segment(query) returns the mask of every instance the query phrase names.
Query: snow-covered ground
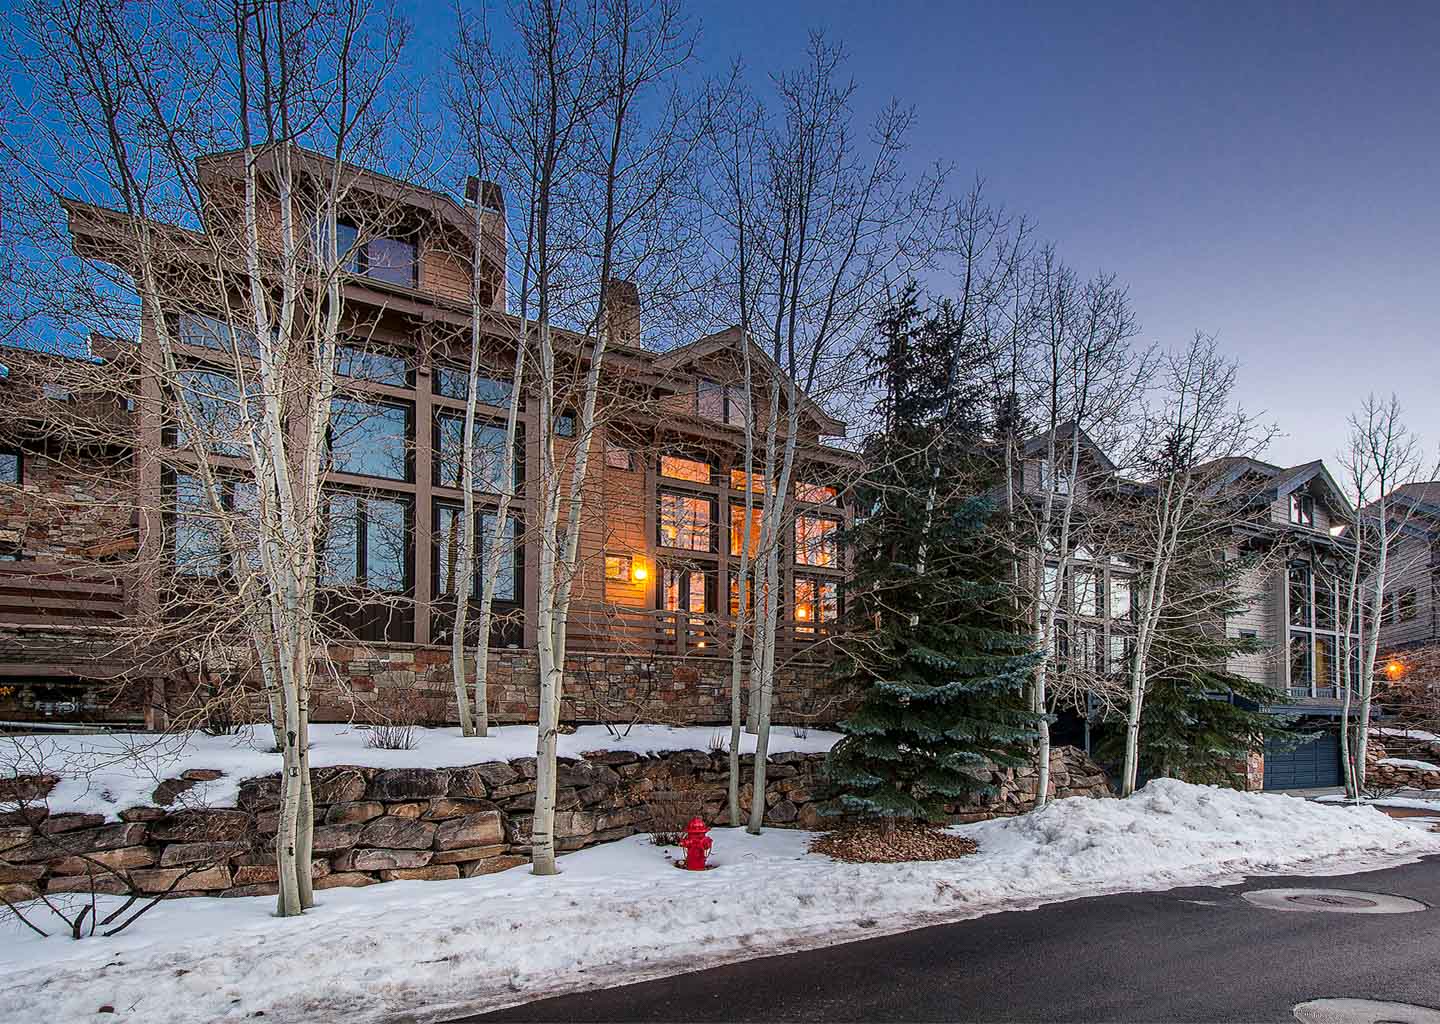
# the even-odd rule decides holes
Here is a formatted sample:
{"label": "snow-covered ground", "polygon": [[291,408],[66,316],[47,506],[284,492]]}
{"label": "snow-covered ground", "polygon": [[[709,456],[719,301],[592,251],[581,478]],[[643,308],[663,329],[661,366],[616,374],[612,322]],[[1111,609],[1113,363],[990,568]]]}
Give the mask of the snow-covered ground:
{"label": "snow-covered ground", "polygon": [[0,933],[0,1021],[90,1021],[100,1005],[114,1006],[116,1020],[198,1023],[263,1016],[270,1023],[325,1020],[378,1021],[405,1012],[432,1021],[561,992],[668,974],[761,954],[819,946],[935,923],[1096,894],[1237,881],[1244,875],[1266,873],[1328,874],[1392,864],[1440,850],[1440,836],[1412,828],[1369,807],[1356,808],[1158,780],[1127,800],[1066,799],[1030,815],[960,828],[979,842],[979,854],[949,862],[853,866],[806,853],[807,832],[772,830],[757,838],[725,829],[715,832],[715,870],[682,872],[667,863],[674,855],[639,836],[565,857],[559,878],[535,878],[524,869],[452,882],[395,882],[360,890],[325,890],[316,909],[299,919],[272,919],[273,899],[188,899],[168,902],[116,940],[41,939],[9,922]]}
{"label": "snow-covered ground", "polygon": [[[1440,790],[1409,790],[1410,795],[1400,794],[1363,799],[1361,805],[1431,811],[1440,820]],[[1319,803],[1353,805],[1354,802],[1343,793],[1321,795],[1315,799]]]}
{"label": "snow-covered ground", "polygon": [[1440,766],[1425,761],[1402,758],[1387,757],[1380,759],[1378,763],[1391,766],[1425,772],[1440,772]]}
{"label": "snow-covered ground", "polygon": [[[186,795],[186,800],[210,806],[234,806],[241,780],[279,772],[280,756],[268,750],[273,742],[268,729],[251,729],[237,735],[216,737],[195,733],[162,736],[140,733],[0,737],[0,766],[23,773],[63,769],[61,781],[50,796],[51,808],[104,814],[112,819],[128,807],[149,803],[157,783],[189,769],[217,769],[225,773],[221,779],[202,783]],[[487,737],[463,738],[457,728],[416,729],[413,750],[389,750],[366,747],[368,729],[347,725],[318,724],[311,727],[311,766],[354,765],[386,768],[447,767],[535,756],[536,726],[492,727]],[[582,726],[558,739],[560,757],[576,757],[595,750],[623,750],[646,754],[683,750],[728,749],[729,729],[636,724],[619,737],[602,726]],[[824,753],[840,738],[838,733],[777,726],[771,732],[769,750]],[[742,734],[742,753],[754,752],[756,736]]]}
{"label": "snow-covered ground", "polygon": [[1387,736],[1405,738],[1431,742],[1440,742],[1440,736],[1427,731],[1415,729],[1400,729],[1388,727],[1372,727],[1371,731],[1372,735]]}

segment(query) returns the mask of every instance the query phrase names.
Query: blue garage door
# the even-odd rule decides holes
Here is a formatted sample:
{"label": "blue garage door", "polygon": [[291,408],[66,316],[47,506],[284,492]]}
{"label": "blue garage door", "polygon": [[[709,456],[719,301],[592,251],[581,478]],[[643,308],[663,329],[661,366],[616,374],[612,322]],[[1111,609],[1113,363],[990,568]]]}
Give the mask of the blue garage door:
{"label": "blue garage door", "polygon": [[1292,749],[1279,751],[1267,743],[1264,767],[1264,789],[1271,790],[1341,786],[1342,778],[1338,732],[1326,731]]}

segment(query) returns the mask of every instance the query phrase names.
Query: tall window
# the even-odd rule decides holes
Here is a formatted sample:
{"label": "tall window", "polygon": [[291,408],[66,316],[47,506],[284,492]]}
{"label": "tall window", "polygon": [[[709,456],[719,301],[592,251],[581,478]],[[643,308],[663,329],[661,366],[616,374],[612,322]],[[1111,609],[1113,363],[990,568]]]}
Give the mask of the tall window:
{"label": "tall window", "polygon": [[326,494],[325,531],[322,539],[321,583],[328,587],[362,587],[376,591],[396,593],[408,590],[410,585],[410,511],[408,503],[394,499],[340,492]]}
{"label": "tall window", "polygon": [[1132,592],[1133,582],[1130,577],[1112,574],[1110,578],[1109,598],[1110,604],[1110,614],[1113,619],[1126,620],[1132,618],[1133,614]]}
{"label": "tall window", "polygon": [[1347,626],[1353,629],[1353,624],[1340,625],[1348,617],[1340,609],[1335,581],[1322,565],[1299,560],[1290,563],[1287,572],[1287,649],[1288,685],[1292,695],[1328,697],[1335,695],[1338,682],[1337,657],[1340,638]]}
{"label": "tall window", "polygon": [[[207,370],[187,369],[177,374],[178,388],[201,436],[199,440],[207,450],[215,454],[237,457],[247,455],[249,447],[241,392],[234,379],[225,373]],[[174,436],[176,446],[189,446],[190,441],[183,421],[177,418]],[[259,416],[252,397],[252,423]]]}
{"label": "tall window", "polygon": [[[437,505],[435,523],[434,583],[436,595],[453,597],[460,583],[458,576],[460,552],[463,541],[463,509],[448,505]],[[500,568],[495,580],[494,600],[504,602],[517,602],[519,571],[522,548],[518,520],[512,516],[508,520],[508,530],[502,534]],[[470,595],[477,598],[481,595],[484,571],[496,520],[494,513],[476,511],[475,516],[475,554],[469,591]]]}
{"label": "tall window", "polygon": [[1122,675],[1128,672],[1134,655],[1136,642],[1133,636],[1111,633],[1108,639],[1109,673],[1113,675]]}
{"label": "tall window", "polygon": [[335,471],[394,480],[408,481],[412,475],[410,452],[412,410],[410,406],[367,401],[348,397],[333,398],[329,436],[331,467]]}
{"label": "tall window", "polygon": [[1292,492],[1289,499],[1290,519],[1291,523],[1308,527],[1314,527],[1314,498],[1310,495],[1297,492]]}
{"label": "tall window", "polygon": [[750,489],[757,493],[763,493],[768,489],[763,473],[753,472],[748,475],[743,469],[730,469],[730,487],[735,490],[744,491],[748,483]]}
{"label": "tall window", "polygon": [[[216,489],[213,502],[203,480],[191,474],[166,472],[170,490],[169,539],[175,570],[181,576],[216,577],[231,573],[238,575],[247,567],[252,570],[259,569],[258,516],[254,483],[226,474],[216,474],[214,478]],[[239,550],[227,553],[223,542],[222,519],[230,522]]]}
{"label": "tall window", "polygon": [[838,532],[841,526],[838,520],[818,516],[800,515],[795,519],[795,560],[797,564],[821,567],[838,567]]}
{"label": "tall window", "polygon": [[17,486],[22,483],[22,457],[19,449],[0,450],[0,484],[6,484]]}
{"label": "tall window", "polygon": [[1102,578],[1099,572],[1077,570],[1073,576],[1073,610],[1077,615],[1095,617],[1100,615],[1103,601],[1102,588]]}
{"label": "tall window", "polygon": [[[434,368],[432,380],[432,392],[438,395],[462,401],[468,401],[468,367],[440,364]],[[476,396],[479,403],[497,407],[508,407],[513,390],[512,382],[480,374],[476,381]]]}
{"label": "tall window", "polygon": [[1311,594],[1311,571],[1308,564],[1297,562],[1290,565],[1288,574],[1289,584],[1289,622],[1291,626],[1310,627],[1313,623],[1313,606]]}
{"label": "tall window", "polygon": [[836,581],[796,575],[794,582],[794,617],[797,633],[812,634],[818,629],[834,623],[839,615],[838,585]]}
{"label": "tall window", "polygon": [[660,491],[658,495],[658,542],[661,546],[707,552],[716,550],[715,528],[716,502],[711,498],[670,491]]}
{"label": "tall window", "polygon": [[[507,431],[505,425],[478,420],[474,424],[471,485],[474,490],[498,493],[503,489]],[[435,457],[434,476],[436,485],[463,487],[464,415],[443,410],[436,413],[433,440]],[[523,445],[517,428],[515,458],[512,468],[513,483],[518,485],[523,477]]]}
{"label": "tall window", "polygon": [[747,529],[745,510],[743,504],[731,504],[730,509],[731,520],[730,529],[730,543],[729,554],[737,556],[743,555],[745,547],[753,558],[758,550],[761,534],[763,510],[757,507],[751,510]]}
{"label": "tall window", "polygon": [[713,604],[712,594],[714,574],[699,568],[679,566],[662,568],[658,598],[662,610],[687,612],[695,614],[709,613]]}

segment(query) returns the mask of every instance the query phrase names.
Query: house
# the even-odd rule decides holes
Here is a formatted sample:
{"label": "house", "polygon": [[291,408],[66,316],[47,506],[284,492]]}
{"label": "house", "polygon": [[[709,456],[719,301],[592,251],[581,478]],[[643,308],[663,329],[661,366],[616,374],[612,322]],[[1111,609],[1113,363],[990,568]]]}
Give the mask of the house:
{"label": "house", "polygon": [[[478,580],[457,580],[463,494],[459,487],[473,288],[477,277],[485,308],[478,396],[476,514],[481,530],[494,521],[515,341],[526,327],[506,310],[504,201],[495,185],[480,184],[483,266],[472,266],[474,208],[438,191],[347,167],[359,214],[338,221],[340,244],[355,252],[343,281],[346,342],[338,351],[322,524],[321,599],[337,679],[311,706],[316,720],[351,717],[360,705],[384,707],[388,691],[421,690],[434,702],[430,717],[453,719],[448,640],[458,591],[477,604]],[[95,339],[97,394],[59,393],[51,383],[62,356],[16,353],[0,397],[17,414],[0,445],[0,719],[56,717],[155,722],[197,682],[151,658],[137,680],[133,624],[171,608],[165,576],[220,578],[214,531],[196,502],[195,463],[148,367],[158,363],[154,317],[165,316],[197,415],[223,415],[223,397],[236,395],[229,347],[247,345],[216,310],[190,299],[163,310],[142,309],[139,343]],[[658,353],[642,345],[643,308],[635,285],[618,281],[610,298],[603,426],[585,482],[586,508],[570,629],[568,719],[718,722],[729,719],[729,653],[734,635],[740,546],[759,524],[744,522],[745,490],[766,484],[744,474],[742,425],[753,400],[740,385],[747,344],[757,381],[754,414],[764,424],[768,376],[784,372],[734,327]],[[802,394],[797,458],[783,541],[777,720],[833,719],[847,698],[828,683],[828,634],[839,613],[843,563],[836,539],[857,460],[836,444],[846,427]],[[493,720],[534,721],[537,537],[538,402],[520,404],[506,563],[497,587],[489,676]],[[70,202],[70,232],[78,255],[125,272],[116,211]],[[220,152],[197,161],[215,231],[234,220],[240,155]],[[207,458],[236,510],[254,495],[240,451],[219,443]],[[159,226],[178,280],[203,271],[204,231]],[[86,443],[64,425],[99,405],[114,428],[103,443]],[[570,368],[583,365],[594,341],[580,332],[556,330],[558,355]],[[574,442],[575,407],[561,406],[555,424],[563,452]]]}

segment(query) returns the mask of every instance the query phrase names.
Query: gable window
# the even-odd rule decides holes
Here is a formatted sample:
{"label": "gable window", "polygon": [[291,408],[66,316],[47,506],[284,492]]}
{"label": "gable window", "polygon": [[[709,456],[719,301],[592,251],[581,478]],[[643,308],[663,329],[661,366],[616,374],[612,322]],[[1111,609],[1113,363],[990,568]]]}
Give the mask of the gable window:
{"label": "gable window", "polygon": [[1058,495],[1069,495],[1071,487],[1071,481],[1068,465],[1054,466],[1049,459],[1042,459],[1040,463],[1040,483],[1042,492],[1052,492]]}
{"label": "gable window", "polygon": [[1314,498],[1310,495],[1297,492],[1292,492],[1289,499],[1290,523],[1312,528],[1315,524],[1314,509]]}
{"label": "gable window", "polygon": [[675,455],[660,455],[659,472],[662,477],[709,485],[712,480],[712,466],[707,462]]}
{"label": "gable window", "polygon": [[22,482],[23,469],[21,452],[17,449],[5,449],[0,451],[0,484],[19,486]]}
{"label": "gable window", "polygon": [[659,491],[658,496],[658,543],[662,546],[689,550],[710,552],[715,550],[716,502],[711,498],[670,491]]}
{"label": "gable window", "polygon": [[[474,423],[471,484],[473,490],[495,493],[503,491],[507,429],[504,424],[478,420]],[[443,411],[436,413],[432,442],[434,447],[434,481],[437,485],[459,488],[463,486],[464,414]],[[512,468],[512,483],[518,486],[523,477],[523,444],[517,424],[516,448]]]}
{"label": "gable window", "polygon": [[714,420],[725,420],[725,388],[720,384],[714,381],[702,378],[697,383],[697,411],[700,416]]}
{"label": "gable window", "polygon": [[[469,374],[468,368],[445,364],[437,364],[434,369],[432,380],[432,390],[435,395],[468,402]],[[478,375],[476,381],[476,394],[477,402],[495,407],[508,407],[513,391],[512,382],[484,375]]]}
{"label": "gable window", "polygon": [[376,591],[395,593],[407,591],[410,585],[410,511],[408,503],[395,499],[333,491],[325,497],[325,527],[321,545],[321,584],[334,587],[361,587]]}
{"label": "gable window", "polygon": [[822,567],[838,567],[838,533],[841,522],[830,518],[808,515],[799,515],[795,521],[795,563],[803,565]]}
{"label": "gable window", "polygon": [[[437,504],[435,508],[434,573],[435,595],[453,597],[460,583],[459,574],[460,551],[463,544],[464,516],[462,508],[446,504]],[[508,530],[502,534],[499,570],[495,579],[493,599],[502,602],[516,602],[522,546],[519,541],[519,521],[511,515],[508,520]],[[469,594],[476,599],[481,596],[485,567],[488,563],[490,545],[496,525],[495,513],[476,511],[474,521],[475,552]]]}
{"label": "gable window", "polygon": [[330,469],[334,471],[407,482],[412,478],[411,445],[413,411],[411,406],[367,401],[348,397],[332,398],[329,440]]}

